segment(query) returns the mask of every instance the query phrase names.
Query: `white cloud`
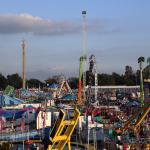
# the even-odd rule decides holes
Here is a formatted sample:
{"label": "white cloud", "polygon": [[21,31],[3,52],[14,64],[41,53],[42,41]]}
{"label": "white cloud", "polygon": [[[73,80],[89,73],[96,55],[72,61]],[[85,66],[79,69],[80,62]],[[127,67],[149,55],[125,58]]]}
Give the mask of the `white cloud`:
{"label": "white cloud", "polygon": [[[24,13],[22,14],[0,14],[0,34],[8,34],[25,33],[29,33],[37,35],[59,35],[63,34],[76,33],[82,30],[82,22],[76,22],[62,21],[58,22],[41,18],[36,16],[33,16],[29,14]],[[89,32],[91,30],[95,32],[99,31],[101,32],[105,31],[109,28],[109,24],[108,21],[104,20],[98,21],[100,20],[93,20],[89,22],[88,23],[88,28]]]}
{"label": "white cloud", "polygon": [[64,71],[66,69],[62,66],[57,66],[49,68],[49,70],[54,71]]}

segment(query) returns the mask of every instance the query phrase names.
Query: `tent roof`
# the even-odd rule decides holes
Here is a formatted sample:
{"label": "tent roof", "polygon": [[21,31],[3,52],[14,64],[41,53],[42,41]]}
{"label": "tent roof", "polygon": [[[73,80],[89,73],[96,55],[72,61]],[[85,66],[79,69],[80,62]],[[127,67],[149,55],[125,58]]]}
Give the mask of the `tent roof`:
{"label": "tent roof", "polygon": [[49,88],[53,88],[54,89],[58,88],[58,85],[54,83],[53,83],[47,87]]}

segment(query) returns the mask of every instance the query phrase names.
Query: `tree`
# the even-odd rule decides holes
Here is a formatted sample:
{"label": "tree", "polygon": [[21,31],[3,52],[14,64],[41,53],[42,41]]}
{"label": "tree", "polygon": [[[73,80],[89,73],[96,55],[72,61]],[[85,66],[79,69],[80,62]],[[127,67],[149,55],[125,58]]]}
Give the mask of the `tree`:
{"label": "tree", "polygon": [[27,82],[29,88],[35,87],[33,88],[38,88],[40,87],[38,86],[43,87],[44,83],[37,79],[29,79]]}
{"label": "tree", "polygon": [[125,65],[125,74],[126,76],[130,76],[134,74],[133,73],[132,67],[127,65],[126,67]]}
{"label": "tree", "polygon": [[140,70],[137,70],[135,76],[136,74],[136,85],[140,85]]}
{"label": "tree", "polygon": [[121,76],[118,74],[114,72],[113,71],[112,76],[113,80],[115,81],[115,85],[124,85],[124,79],[122,75]]}
{"label": "tree", "polygon": [[98,85],[115,85],[115,81],[113,77],[111,76],[113,75],[105,74],[98,74]]}
{"label": "tree", "polygon": [[13,87],[18,89],[22,87],[22,79],[17,73],[15,74],[9,75],[7,76],[8,84],[12,86],[13,86]]}
{"label": "tree", "polygon": [[126,67],[125,65],[125,71],[124,80],[126,85],[130,86],[131,84],[131,86],[136,84],[136,76],[133,72],[132,67],[127,65]]}
{"label": "tree", "polygon": [[57,77],[56,79],[54,75],[53,77],[51,77],[44,81],[46,82],[46,83],[50,85],[51,84],[53,83],[58,84],[58,82]]}
{"label": "tree", "polygon": [[7,84],[7,80],[1,73],[0,76],[0,89],[4,90],[6,88]]}

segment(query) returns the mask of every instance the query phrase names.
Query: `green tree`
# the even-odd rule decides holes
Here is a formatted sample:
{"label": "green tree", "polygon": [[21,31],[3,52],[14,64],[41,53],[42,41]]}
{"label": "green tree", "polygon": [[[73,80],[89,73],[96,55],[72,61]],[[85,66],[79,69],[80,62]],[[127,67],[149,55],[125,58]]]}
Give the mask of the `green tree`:
{"label": "green tree", "polygon": [[127,65],[126,67],[125,65],[125,75],[128,76],[132,75],[133,74],[133,70],[132,67]]}
{"label": "green tree", "polygon": [[105,74],[98,74],[98,85],[115,85],[115,81],[113,77],[111,76],[113,75]]}
{"label": "green tree", "polygon": [[115,85],[124,85],[124,79],[123,75],[120,75],[114,72],[113,71],[112,76],[113,80],[115,81]]}
{"label": "green tree", "polygon": [[18,89],[22,87],[22,79],[17,73],[15,74],[9,75],[7,76],[7,80],[9,85],[13,86],[13,87]]}
{"label": "green tree", "polygon": [[29,79],[27,82],[27,84],[29,88],[34,88],[32,87],[36,88],[39,88],[39,86],[42,87],[44,86],[44,83],[37,79]]}
{"label": "green tree", "polygon": [[140,85],[140,70],[137,70],[136,73],[136,85]]}
{"label": "green tree", "polygon": [[1,73],[0,76],[0,89],[3,90],[6,88],[7,84],[7,80]]}
{"label": "green tree", "polygon": [[125,71],[124,80],[125,84],[129,86],[132,85],[136,85],[136,76],[133,72],[133,71],[132,67],[127,65],[126,67],[125,65]]}
{"label": "green tree", "polygon": [[52,77],[48,78],[46,81],[45,79],[46,84],[50,84],[49,85],[53,83],[58,84],[58,80],[56,78]]}

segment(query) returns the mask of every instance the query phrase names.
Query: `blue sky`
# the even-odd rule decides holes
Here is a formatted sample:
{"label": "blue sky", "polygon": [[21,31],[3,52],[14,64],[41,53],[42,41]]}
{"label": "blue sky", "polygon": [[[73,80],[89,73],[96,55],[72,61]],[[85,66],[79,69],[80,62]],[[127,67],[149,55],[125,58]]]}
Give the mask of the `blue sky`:
{"label": "blue sky", "polygon": [[64,74],[67,76],[78,76],[79,64],[79,58],[82,53],[82,21],[81,10],[87,10],[87,24],[88,28],[87,33],[87,37],[88,57],[92,54],[96,55],[97,68],[99,73],[109,73],[113,72],[124,73],[125,65],[131,65],[135,71],[138,68],[137,59],[140,55],[146,58],[150,57],[150,22],[149,18],[150,10],[149,8],[150,4],[149,0],[140,1],[142,0],[108,0],[110,1],[102,0],[43,0],[45,1],[39,0],[0,0],[0,65],[1,63],[0,71],[5,75],[18,72],[17,73],[21,74],[21,42],[23,38],[26,40],[27,46],[27,78],[35,77],[34,78],[44,79],[55,74]]}

